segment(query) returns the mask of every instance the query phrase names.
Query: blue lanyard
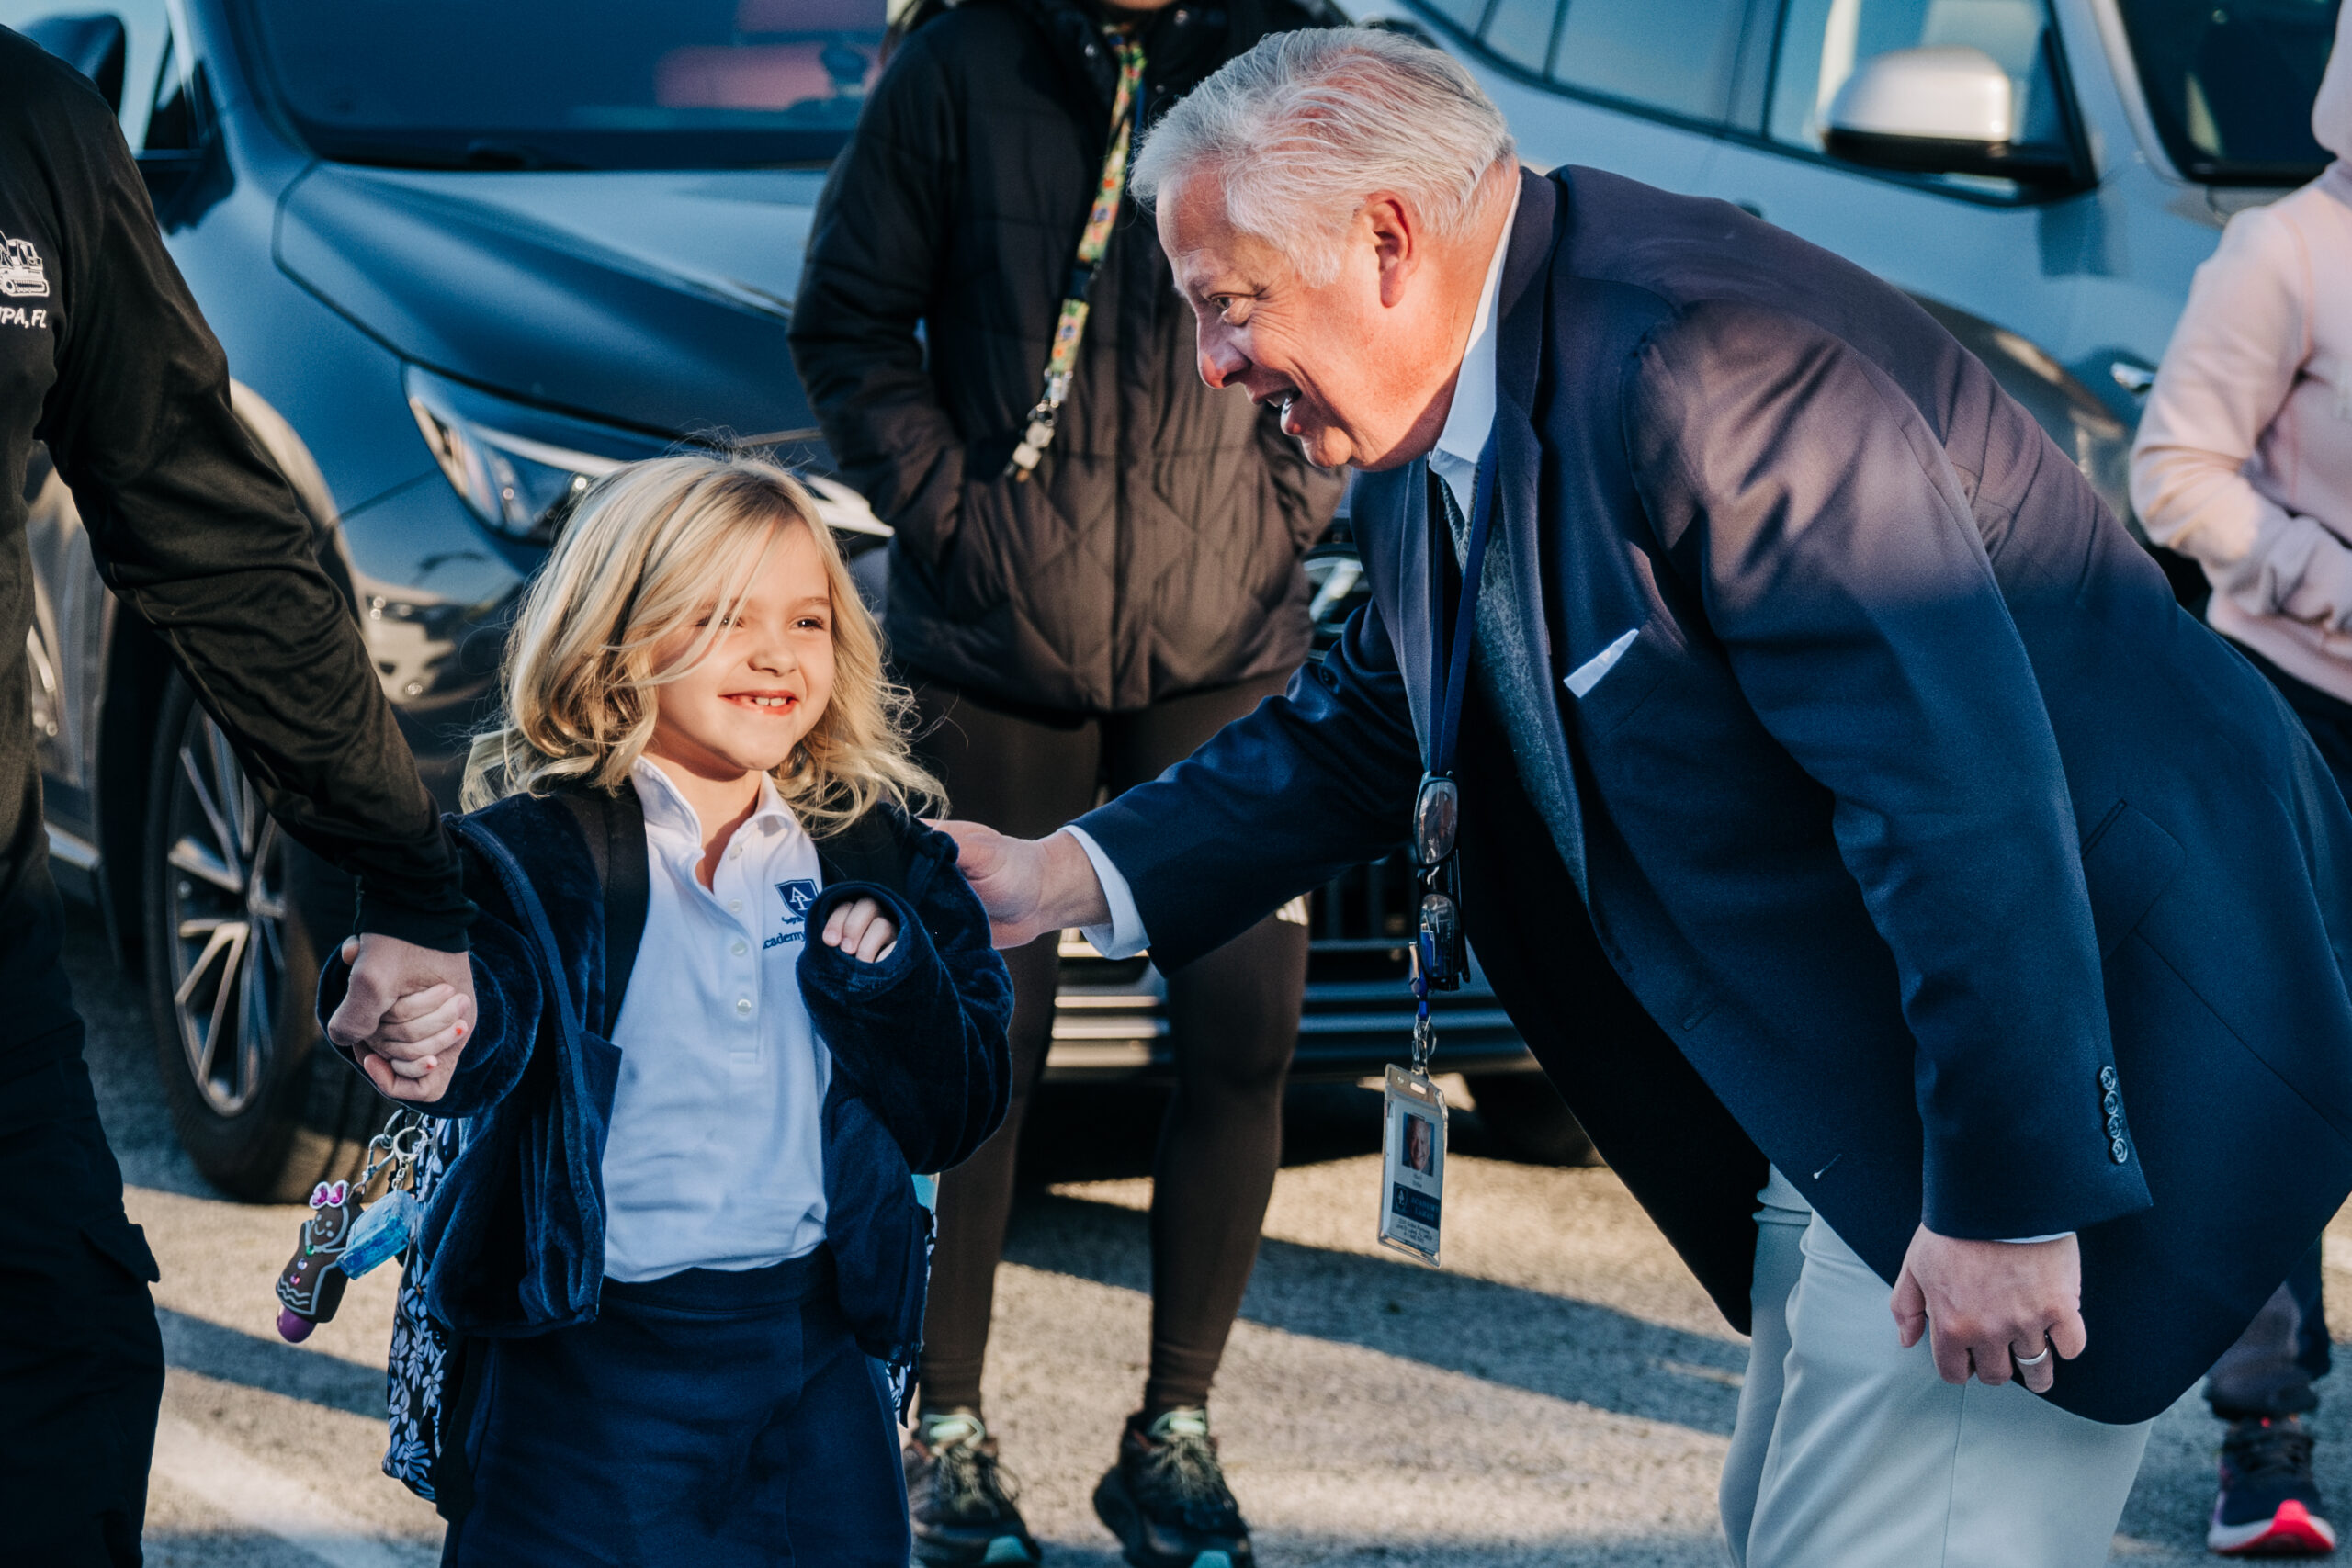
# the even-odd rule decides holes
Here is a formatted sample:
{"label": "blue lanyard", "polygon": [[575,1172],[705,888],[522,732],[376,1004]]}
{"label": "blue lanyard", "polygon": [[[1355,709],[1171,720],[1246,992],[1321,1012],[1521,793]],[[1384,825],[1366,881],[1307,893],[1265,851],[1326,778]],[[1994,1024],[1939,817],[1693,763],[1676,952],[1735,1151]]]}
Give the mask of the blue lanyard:
{"label": "blue lanyard", "polygon": [[[1440,504],[1430,506],[1432,656],[1429,682],[1432,706],[1426,770],[1433,777],[1452,776],[1475,635],[1476,609],[1483,580],[1483,566],[1497,496],[1497,441],[1491,432],[1478,460],[1462,585],[1451,630],[1445,631],[1443,609],[1444,562],[1452,558],[1453,544]],[[1445,484],[1432,468],[1429,474],[1433,484]]]}
{"label": "blue lanyard", "polygon": [[1432,905],[1442,911],[1442,929],[1449,932],[1439,988],[1452,989],[1459,984],[1462,961],[1457,911],[1451,892],[1456,827],[1447,829],[1442,851],[1426,858],[1423,811],[1433,799],[1442,799],[1446,819],[1458,825],[1458,790],[1452,774],[1475,637],[1476,607],[1483,581],[1483,565],[1497,502],[1497,445],[1491,433],[1478,463],[1461,588],[1450,629],[1444,613],[1444,563],[1452,558],[1453,542],[1442,497],[1424,494],[1430,516],[1429,566],[1431,592],[1431,656],[1429,674],[1431,705],[1426,770],[1415,804],[1414,839],[1424,887],[1410,982],[1416,1002],[1413,1071],[1425,1075],[1434,1042],[1429,996],[1441,964],[1437,939],[1430,925]]}

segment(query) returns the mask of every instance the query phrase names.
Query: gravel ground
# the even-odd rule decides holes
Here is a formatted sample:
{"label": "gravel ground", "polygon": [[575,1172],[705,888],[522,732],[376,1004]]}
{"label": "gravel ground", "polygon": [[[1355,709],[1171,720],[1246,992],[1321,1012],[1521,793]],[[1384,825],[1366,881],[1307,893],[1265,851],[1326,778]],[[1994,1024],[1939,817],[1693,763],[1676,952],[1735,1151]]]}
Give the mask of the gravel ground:
{"label": "gravel ground", "polygon": [[[1713,1494],[1734,1416],[1745,1350],[1611,1173],[1525,1167],[1493,1157],[1472,1114],[1455,1120],[1444,1271],[1432,1273],[1372,1245],[1377,1094],[1347,1087],[1295,1089],[1266,1243],[1216,1387],[1216,1418],[1228,1469],[1267,1563],[1430,1568],[1722,1564]],[[392,1270],[354,1283],[337,1317],[299,1347],[277,1339],[272,1286],[305,1211],[235,1204],[210,1190],[178,1150],[154,1084],[152,1035],[136,985],[113,970],[92,924],[78,920],[69,948],[104,1113],[164,1278],[156,1292],[171,1364],[148,1517],[149,1562],[170,1568],[420,1568],[437,1561],[438,1518],[378,1470]],[[1141,1384],[1148,1325],[1147,1155],[1157,1110],[1148,1095],[1091,1090],[1049,1094],[1030,1168],[1046,1180],[1019,1203],[1001,1287],[987,1396],[1009,1466],[1025,1483],[1023,1507],[1057,1568],[1114,1568],[1117,1554],[1088,1502]],[[2217,1429],[2192,1395],[2161,1421],[2116,1542],[2115,1561],[2151,1565],[2200,1563]],[[2321,1480],[2332,1497],[2352,1497],[2352,1422],[2333,1404],[2319,1415]],[[2332,1283],[2352,1291],[2352,1222],[2331,1229]]]}

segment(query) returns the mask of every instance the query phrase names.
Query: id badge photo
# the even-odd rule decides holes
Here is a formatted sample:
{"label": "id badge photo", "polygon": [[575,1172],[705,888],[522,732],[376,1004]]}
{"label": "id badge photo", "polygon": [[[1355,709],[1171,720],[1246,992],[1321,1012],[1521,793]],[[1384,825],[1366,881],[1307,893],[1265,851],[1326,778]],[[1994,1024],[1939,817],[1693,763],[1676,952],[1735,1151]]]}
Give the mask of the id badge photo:
{"label": "id badge photo", "polygon": [[1386,1068],[1385,1089],[1385,1122],[1382,1194],[1377,1240],[1431,1267],[1438,1267],[1446,1144],[1447,1113],[1442,1091],[1426,1077],[1392,1065]]}

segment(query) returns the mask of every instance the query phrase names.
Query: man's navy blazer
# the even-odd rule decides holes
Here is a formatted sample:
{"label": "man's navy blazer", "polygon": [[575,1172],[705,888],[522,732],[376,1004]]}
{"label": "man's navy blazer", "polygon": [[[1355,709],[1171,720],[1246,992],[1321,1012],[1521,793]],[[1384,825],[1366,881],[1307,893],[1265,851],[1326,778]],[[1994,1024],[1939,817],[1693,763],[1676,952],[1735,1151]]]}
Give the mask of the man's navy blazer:
{"label": "man's navy blazer", "polygon": [[[2164,577],[2035,422],[1916,303],[1865,272],[1718,202],[1682,198],[1587,168],[1525,176],[1500,296],[1497,531],[1541,648],[1544,741],[1575,787],[1577,821],[1546,830],[1476,682],[1461,742],[1464,917],[1485,969],[1524,1037],[1607,1156],[1738,1328],[1747,1326],[1755,1200],[1769,1156],[1878,1273],[1892,1281],[1917,1224],[1964,1239],[2080,1232],[2089,1350],[2057,1374],[2055,1402],[2111,1423],[2158,1414],[2231,1343],[2352,1188],[2352,814],[2291,714],[2251,665],[2176,605]],[[1433,639],[1426,463],[1362,478],[1352,514],[1373,598],[1329,659],[1177,768],[1081,819],[1128,880],[1163,968],[1206,952],[1289,897],[1400,843],[1421,767]],[[1629,631],[1632,644],[1580,697],[1562,682]]]}

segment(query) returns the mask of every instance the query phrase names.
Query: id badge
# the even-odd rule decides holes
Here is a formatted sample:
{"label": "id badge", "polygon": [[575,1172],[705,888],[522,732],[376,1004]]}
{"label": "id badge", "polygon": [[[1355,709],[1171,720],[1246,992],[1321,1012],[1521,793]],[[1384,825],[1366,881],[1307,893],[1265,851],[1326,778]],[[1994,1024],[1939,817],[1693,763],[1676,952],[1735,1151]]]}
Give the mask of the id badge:
{"label": "id badge", "polygon": [[1385,1071],[1383,1187],[1377,1238],[1381,1244],[1405,1253],[1433,1268],[1439,1266],[1442,1202],[1446,1151],[1446,1109],[1441,1089],[1425,1076],[1391,1065]]}

